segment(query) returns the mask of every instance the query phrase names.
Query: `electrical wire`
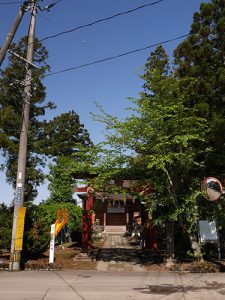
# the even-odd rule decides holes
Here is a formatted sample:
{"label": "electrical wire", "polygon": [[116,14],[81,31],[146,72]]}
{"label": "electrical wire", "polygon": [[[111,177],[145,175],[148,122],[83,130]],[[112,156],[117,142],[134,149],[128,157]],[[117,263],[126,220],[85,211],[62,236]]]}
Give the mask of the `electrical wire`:
{"label": "electrical wire", "polygon": [[[25,104],[27,103],[23,102],[22,119],[22,126],[21,130],[23,130],[23,125],[24,125],[26,133],[27,135],[28,133],[28,125],[25,118],[24,112]],[[26,93],[26,88],[30,89],[29,90],[28,93],[30,93],[31,86],[31,82],[32,74],[30,79],[29,77],[29,83],[24,85],[24,93]],[[35,13],[36,7],[34,4],[31,11],[31,15],[33,15]],[[28,30],[28,36],[29,38],[29,34],[31,26],[31,19],[30,22]],[[28,67],[26,67],[26,74],[28,74]],[[29,94],[25,94],[24,101],[25,99],[28,95]],[[26,48],[28,48],[29,44],[27,42]],[[30,101],[30,95],[28,100]],[[26,83],[26,80],[25,81]]]}
{"label": "electrical wire", "polygon": [[[55,2],[49,4],[43,8],[39,6],[37,7],[41,10],[39,11],[49,11],[50,9],[51,8],[58,4],[58,3],[62,1],[63,0],[59,0]],[[41,1],[43,0],[39,0]]]}
{"label": "electrical wire", "polygon": [[119,54],[109,57],[98,60],[84,64],[68,68],[54,72],[49,73],[44,76],[46,77],[62,73],[70,71],[77,69],[79,69],[90,66],[96,64],[102,63],[107,61],[115,59],[132,54],[139,52],[164,44],[178,40],[186,37],[190,35],[188,34],[187,34],[174,38],[164,41],[153,44],[142,48],[140,48],[123,53]]}
{"label": "electrical wire", "polygon": [[[6,5],[17,4],[22,4],[27,1],[13,1],[11,2],[4,2],[0,3],[0,6]],[[59,0],[57,1],[55,2],[57,3],[53,3],[54,5],[63,0]],[[39,0],[37,1],[41,1],[43,0]],[[29,2],[28,0],[27,2]]]}
{"label": "electrical wire", "polygon": [[[64,69],[46,74],[45,77],[47,77],[58,74],[74,70],[79,69],[93,65],[116,59],[121,57],[136,53],[149,49],[154,47],[172,42],[180,39],[188,37],[191,34],[185,34],[174,38],[163,41],[150,45],[140,48],[136,49],[123,53],[122,53],[109,57],[98,60],[84,64]],[[4,70],[0,68],[0,69],[3,73],[4,75]]]}
{"label": "electrical wire", "polygon": [[[140,9],[144,9],[143,8],[155,5],[165,0],[158,0],[154,2],[153,2],[143,5],[137,7],[129,10],[127,11],[121,12],[111,16],[97,20],[87,24],[81,25],[77,27],[73,28],[69,30],[63,31],[53,35],[45,37],[38,40],[41,42],[46,40],[55,38],[59,36],[73,32],[83,28],[92,26],[99,23],[107,21],[120,16],[131,13]],[[57,1],[52,3],[49,7],[51,7],[57,4],[63,0],[59,0]],[[19,3],[24,3],[22,2],[16,2]]]}
{"label": "electrical wire", "polygon": [[44,41],[50,39],[55,38],[59,36],[73,32],[83,28],[92,26],[99,23],[107,21],[120,16],[131,13],[144,8],[155,5],[165,0],[159,0],[154,2],[153,2],[143,5],[137,7],[126,11],[115,14],[111,16],[100,19],[84,25],[81,25],[77,27],[64,31],[58,33],[53,35],[42,38],[40,41]]}
{"label": "electrical wire", "polygon": [[[25,130],[28,135],[28,125],[25,119],[24,112],[24,108],[25,104],[23,101],[22,117],[21,123],[21,127],[20,132],[23,128],[23,124],[25,129]],[[63,0],[59,0],[51,4],[51,7],[57,4]],[[34,12],[35,6],[33,6],[32,9],[31,14],[35,13]],[[1,67],[0,70],[4,76],[5,72]],[[31,86],[31,84],[27,84],[29,85],[24,85],[24,89],[29,86]],[[19,109],[18,104],[15,100],[15,104]],[[23,2],[14,2],[17,3],[25,3]],[[27,42],[26,48],[28,47],[28,43]],[[31,25],[32,24],[29,24],[29,29]],[[12,4],[12,2],[10,3],[6,3],[8,4]],[[29,30],[28,31],[29,33]]]}
{"label": "electrical wire", "polygon": [[22,1],[14,1],[12,2],[6,2],[0,3],[0,6],[5,5],[17,4],[21,4],[24,2]]}
{"label": "electrical wire", "polygon": [[57,5],[57,4],[62,1],[64,0],[60,0],[56,1],[49,5],[53,6]]}

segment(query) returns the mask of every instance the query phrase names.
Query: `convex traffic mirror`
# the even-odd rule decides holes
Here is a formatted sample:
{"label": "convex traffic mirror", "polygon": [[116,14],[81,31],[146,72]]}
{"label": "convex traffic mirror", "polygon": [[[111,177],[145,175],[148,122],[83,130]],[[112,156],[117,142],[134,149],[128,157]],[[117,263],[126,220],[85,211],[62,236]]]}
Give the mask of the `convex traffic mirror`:
{"label": "convex traffic mirror", "polygon": [[222,195],[223,189],[222,191],[222,186],[219,180],[213,177],[206,177],[201,183],[201,190],[205,198],[210,201],[217,201],[220,197]]}

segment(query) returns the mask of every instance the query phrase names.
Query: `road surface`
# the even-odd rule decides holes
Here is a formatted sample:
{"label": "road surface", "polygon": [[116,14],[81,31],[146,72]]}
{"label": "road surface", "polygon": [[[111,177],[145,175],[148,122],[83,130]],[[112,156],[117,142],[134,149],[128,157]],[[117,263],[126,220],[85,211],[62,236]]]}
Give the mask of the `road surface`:
{"label": "road surface", "polygon": [[113,272],[91,271],[83,271],[66,270],[62,271],[28,271],[14,272],[0,271],[0,299],[3,300],[108,300],[140,300],[144,299],[157,300],[171,299],[175,300],[179,299],[192,300],[199,299],[210,300],[225,299],[225,277],[223,273],[194,274],[186,273],[158,272]]}

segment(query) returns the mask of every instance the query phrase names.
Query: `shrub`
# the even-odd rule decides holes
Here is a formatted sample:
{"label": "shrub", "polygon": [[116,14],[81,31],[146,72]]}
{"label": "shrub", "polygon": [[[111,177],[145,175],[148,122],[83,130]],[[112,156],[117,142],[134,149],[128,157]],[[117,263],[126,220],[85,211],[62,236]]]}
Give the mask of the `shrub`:
{"label": "shrub", "polygon": [[1,204],[0,205],[0,225],[1,223],[0,232],[0,251],[4,249],[8,250],[10,249],[11,241],[12,227],[13,215],[13,211],[12,207],[8,207],[3,203]]}
{"label": "shrub", "polygon": [[43,202],[37,206],[31,206],[27,211],[25,226],[24,249],[24,255],[27,257],[31,257],[40,256],[43,252],[49,248],[50,238],[50,230],[51,224],[55,223],[57,215],[57,211],[63,208],[68,210],[68,222],[69,234],[72,235],[74,231],[81,227],[82,209],[74,204],[61,202],[62,203],[48,202]]}

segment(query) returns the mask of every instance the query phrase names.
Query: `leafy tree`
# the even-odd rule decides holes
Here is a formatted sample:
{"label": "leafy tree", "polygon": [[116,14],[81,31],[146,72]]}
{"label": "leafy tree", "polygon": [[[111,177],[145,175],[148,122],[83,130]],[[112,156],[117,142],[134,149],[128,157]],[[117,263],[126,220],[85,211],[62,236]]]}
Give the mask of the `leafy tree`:
{"label": "leafy tree", "polygon": [[203,175],[212,174],[216,176],[224,176],[225,144],[224,145],[225,135],[224,131],[225,121],[224,117],[225,111],[225,68],[224,64],[225,48],[225,4],[224,0],[213,0],[208,3],[202,3],[200,7],[200,11],[195,13],[189,36],[178,46],[174,53],[176,66],[176,75],[180,78],[185,79],[183,87],[184,91],[188,88],[190,96],[186,99],[186,105],[196,111],[196,115],[203,116],[206,118],[211,129],[211,133],[208,136],[208,146],[212,148],[211,152],[204,155],[206,159],[206,166]]}
{"label": "leafy tree", "polygon": [[149,213],[149,217],[152,218],[153,212],[157,210],[162,210],[164,206],[167,214],[159,216],[155,222],[170,220],[174,221],[179,220],[181,224],[185,224],[184,230],[188,232],[193,246],[196,246],[196,240],[193,235],[196,231],[198,208],[196,204],[196,198],[199,194],[198,177],[193,176],[195,172],[204,167],[204,160],[202,160],[202,153],[211,150],[205,148],[205,143],[206,137],[209,131],[206,122],[204,118],[196,115],[194,109],[186,106],[186,101],[189,96],[181,87],[182,83],[169,71],[168,59],[163,48],[159,47],[151,54],[145,67],[143,77],[145,81],[144,87],[145,91],[140,93],[140,99],[131,99],[135,106],[133,114],[124,120],[119,120],[115,117],[105,113],[97,118],[107,124],[107,128],[113,131],[111,135],[108,135],[108,142],[112,148],[116,149],[120,148],[120,157],[115,150],[116,157],[114,161],[120,161],[121,153],[127,154],[127,157],[122,166],[135,170],[138,174],[140,169],[144,178],[151,178],[154,193],[143,194]]}
{"label": "leafy tree", "polygon": [[[6,173],[7,181],[15,187],[19,141],[20,131],[22,119],[24,86],[23,85],[26,72],[26,65],[12,55],[9,58],[9,62],[8,66],[2,74],[0,81],[0,147],[6,159],[4,166],[6,169]],[[37,39],[35,39],[34,46],[34,63],[39,65],[40,69],[34,69],[33,72],[31,86],[31,100],[29,130],[29,140],[27,150],[27,159],[26,182],[25,200],[31,200],[36,196],[37,192],[36,188],[44,179],[43,173],[40,168],[44,165],[42,157],[37,155],[37,151],[34,147],[34,142],[37,138],[39,131],[42,126],[42,123],[39,119],[40,116],[44,116],[47,108],[51,109],[55,106],[50,102],[44,104],[46,94],[45,89],[41,81],[43,78],[46,70],[49,70],[49,66],[45,63],[48,56],[48,52]],[[27,37],[25,37],[20,40],[18,44],[13,44],[11,50],[23,57],[25,56],[27,45]]]}

